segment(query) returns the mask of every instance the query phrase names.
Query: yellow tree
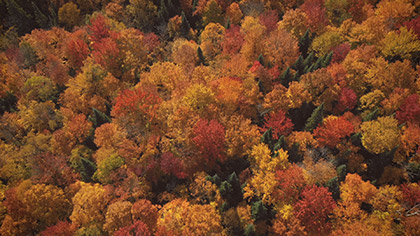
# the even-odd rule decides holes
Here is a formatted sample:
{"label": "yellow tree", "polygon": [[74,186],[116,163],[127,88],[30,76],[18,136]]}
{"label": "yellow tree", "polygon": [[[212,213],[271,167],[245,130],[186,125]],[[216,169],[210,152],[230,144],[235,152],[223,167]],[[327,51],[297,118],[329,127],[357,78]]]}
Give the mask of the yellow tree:
{"label": "yellow tree", "polygon": [[266,144],[260,143],[253,147],[250,154],[251,158],[251,167],[254,171],[254,174],[251,178],[247,184],[244,189],[244,197],[248,198],[257,197],[262,199],[264,203],[271,204],[276,204],[275,200],[272,196],[277,185],[276,178],[276,171],[286,169],[289,165],[287,152],[282,149],[276,151],[276,155],[273,157],[271,157],[271,151]]}
{"label": "yellow tree", "polygon": [[326,110],[332,110],[333,101],[337,101],[340,95],[341,91],[340,85],[339,85],[337,80],[332,77],[330,72],[326,68],[322,68],[310,73],[305,74],[301,77],[301,81],[298,82],[303,84],[304,86],[314,100],[312,101],[314,105],[318,106],[324,103]]}
{"label": "yellow tree", "polygon": [[409,0],[383,0],[378,3],[375,11],[375,15],[381,19],[390,30],[393,30],[405,21],[415,14],[414,11],[415,7],[411,3]]}
{"label": "yellow tree", "polygon": [[355,220],[366,219],[367,213],[361,209],[362,203],[368,203],[377,193],[377,189],[369,181],[365,182],[361,178],[358,174],[347,174],[345,181],[340,185],[340,194],[341,200],[338,205],[335,211],[335,215],[339,224],[350,223]]}
{"label": "yellow tree", "polygon": [[377,51],[374,46],[362,46],[350,51],[342,63],[347,72],[346,77],[346,81],[348,86],[355,91],[358,96],[364,95],[367,88],[368,84],[366,76],[368,68],[373,64],[373,60],[376,59]]}
{"label": "yellow tree", "polygon": [[226,152],[229,158],[242,157],[246,155],[252,148],[255,145],[260,141],[260,132],[257,126],[252,124],[250,119],[247,119],[240,115],[230,115],[222,117],[222,122],[226,128],[225,135],[225,139],[227,147],[227,151]]}
{"label": "yellow tree", "polygon": [[225,29],[221,24],[217,23],[210,23],[208,24],[207,24],[200,36],[200,40],[201,42],[200,46],[203,52],[203,54],[207,60],[212,61],[216,56],[222,52],[222,42],[224,39]]}
{"label": "yellow tree", "polygon": [[52,226],[60,220],[64,220],[68,216],[71,205],[63,190],[57,187],[50,185],[39,184],[37,185],[31,185],[30,181],[24,181],[17,187],[10,190],[6,193],[6,200],[3,204],[7,207],[8,213],[0,229],[0,233],[5,236],[10,235],[28,235],[34,232],[38,232],[49,226]]}
{"label": "yellow tree", "polygon": [[264,51],[264,46],[263,42],[264,36],[266,29],[266,27],[261,24],[258,19],[250,16],[246,16],[243,21],[241,25],[241,31],[244,35],[244,43],[241,49],[241,51],[244,55],[248,61],[253,61],[257,59],[260,54]]}
{"label": "yellow tree", "polygon": [[34,132],[41,132],[45,130],[53,131],[60,127],[62,121],[62,117],[59,111],[55,108],[55,104],[51,101],[41,102],[32,101],[27,104],[19,104],[18,106],[20,119],[18,120],[26,130]]}
{"label": "yellow tree", "polygon": [[398,122],[395,118],[387,116],[388,117],[380,117],[376,120],[372,121],[368,121],[361,124],[362,140],[362,145],[369,151],[376,154],[382,153],[391,150],[398,145],[400,136],[400,132],[398,128]]}
{"label": "yellow tree", "polygon": [[79,191],[75,194],[72,200],[73,206],[73,210],[70,216],[70,220],[71,220],[73,224],[80,226],[97,225],[101,226],[104,222],[105,218],[105,210],[107,205],[109,201],[109,197],[104,188],[99,184],[91,184],[80,182],[80,187]]}
{"label": "yellow tree", "polygon": [[239,25],[240,22],[243,16],[243,14],[238,3],[234,2],[226,9],[226,18],[230,20],[231,24],[238,25]]}
{"label": "yellow tree", "polygon": [[[413,68],[409,60],[397,61],[393,63],[388,63],[382,56],[372,60],[372,65],[368,67],[366,77],[367,81],[374,89],[378,89],[382,91],[385,95],[389,95],[395,88],[408,89],[412,92],[415,92],[415,82],[418,74]],[[420,40],[419,42],[419,50],[420,48]]]}
{"label": "yellow tree", "polygon": [[333,28],[329,30],[318,36],[313,39],[311,46],[311,51],[312,49],[315,53],[317,57],[322,57],[326,55],[331,52],[332,49],[340,44],[344,41],[339,32]]}
{"label": "yellow tree", "polygon": [[191,198],[191,203],[198,204],[208,204],[220,206],[222,205],[222,200],[218,186],[214,183],[213,183],[209,180],[206,179],[207,174],[204,173],[206,172],[199,172],[195,174],[194,175],[194,180],[189,186],[189,190],[192,200]]}
{"label": "yellow tree", "polygon": [[142,73],[140,83],[136,86],[146,86],[149,84],[159,87],[159,94],[162,99],[166,100],[170,98],[175,89],[181,87],[179,86],[187,81],[187,77],[182,67],[175,64],[171,62],[158,62],[153,64],[150,68],[150,72]]}
{"label": "yellow tree", "polygon": [[105,230],[111,234],[117,230],[123,227],[130,225],[132,222],[132,217],[131,213],[132,203],[128,201],[116,201],[118,202],[111,203],[107,208],[107,210],[105,216],[105,223],[103,227],[104,229]]}
{"label": "yellow tree", "polygon": [[359,110],[361,110],[364,112],[361,114],[363,118],[364,117],[374,110],[379,107],[380,103],[384,100],[385,96],[385,95],[381,90],[375,89],[374,91],[367,93],[360,98],[360,103]]}
{"label": "yellow tree", "polygon": [[23,96],[20,100],[20,102],[28,101],[33,100],[40,102],[44,102],[49,100],[53,100],[57,93],[57,89],[56,86],[53,81],[49,78],[42,76],[36,76],[29,78],[24,84],[22,89],[23,95]]}
{"label": "yellow tree", "polygon": [[215,95],[211,89],[206,86],[202,84],[194,84],[187,88],[184,95],[181,100],[181,104],[187,108],[191,112],[198,115],[203,118],[205,117],[210,118],[211,116],[211,108],[215,105],[216,101]]}
{"label": "yellow tree", "polygon": [[132,85],[137,74],[145,70],[149,65],[148,63],[150,58],[153,54],[155,48],[159,45],[159,41],[157,38],[157,36],[152,33],[148,34],[144,34],[140,31],[136,29],[132,28],[128,28],[120,31],[117,39],[119,52],[122,58],[121,64],[123,65],[119,72],[114,72],[114,74],[121,73],[122,80],[130,85]]}
{"label": "yellow tree", "polygon": [[349,32],[348,39],[350,43],[355,45],[368,44],[376,44],[382,40],[385,36],[389,30],[386,26],[384,20],[374,15],[372,15],[360,24],[354,25]]}
{"label": "yellow tree", "polygon": [[299,8],[295,9],[291,9],[287,11],[286,12],[283,17],[282,21],[278,22],[279,27],[285,30],[289,33],[291,34],[298,39],[302,37],[305,33],[309,27],[309,26],[306,14],[300,9]]}
{"label": "yellow tree", "polygon": [[81,73],[74,78],[70,79],[67,84],[67,88],[61,95],[60,99],[63,106],[72,110],[77,113],[79,112],[88,115],[92,112],[93,107],[105,113],[106,109],[105,103],[107,102],[111,105],[111,100],[118,94],[119,81],[100,66],[101,65],[95,64],[90,60],[85,62]]}
{"label": "yellow tree", "polygon": [[405,27],[400,27],[399,32],[395,31],[389,32],[381,42],[379,46],[382,53],[385,57],[395,58],[410,59],[414,53],[420,52],[420,41],[415,33],[410,30],[410,31]]}
{"label": "yellow tree", "polygon": [[173,235],[195,235],[199,236],[210,235],[225,235],[221,223],[221,217],[211,205],[195,205],[181,199],[176,199],[166,204],[165,204],[159,212],[160,216],[158,222],[162,235],[166,235],[165,232],[170,233]]}

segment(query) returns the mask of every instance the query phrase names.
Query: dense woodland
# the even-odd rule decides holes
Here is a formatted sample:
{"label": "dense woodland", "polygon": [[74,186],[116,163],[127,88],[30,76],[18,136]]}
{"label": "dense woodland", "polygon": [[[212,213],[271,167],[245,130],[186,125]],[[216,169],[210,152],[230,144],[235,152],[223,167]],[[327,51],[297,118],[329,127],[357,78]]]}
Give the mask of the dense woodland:
{"label": "dense woodland", "polygon": [[90,0],[0,0],[0,236],[88,236],[105,235],[126,236],[285,235],[289,236],[314,235],[355,236],[420,235],[420,1],[410,0]]}

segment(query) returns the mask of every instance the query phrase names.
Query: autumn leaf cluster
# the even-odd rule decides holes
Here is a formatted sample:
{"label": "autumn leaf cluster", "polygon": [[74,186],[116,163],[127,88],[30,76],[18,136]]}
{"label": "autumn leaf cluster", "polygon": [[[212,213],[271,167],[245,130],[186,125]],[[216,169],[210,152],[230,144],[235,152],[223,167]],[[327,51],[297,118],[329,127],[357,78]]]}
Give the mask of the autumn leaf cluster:
{"label": "autumn leaf cluster", "polygon": [[0,0],[0,236],[108,235],[125,236],[206,235],[420,235],[420,3],[413,0],[164,0]]}

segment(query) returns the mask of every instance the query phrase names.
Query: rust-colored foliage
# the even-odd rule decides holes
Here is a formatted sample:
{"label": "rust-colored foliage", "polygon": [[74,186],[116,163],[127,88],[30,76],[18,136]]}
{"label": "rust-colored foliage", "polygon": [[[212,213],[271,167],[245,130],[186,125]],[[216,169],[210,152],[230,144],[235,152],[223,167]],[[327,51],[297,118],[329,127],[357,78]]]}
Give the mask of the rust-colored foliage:
{"label": "rust-colored foliage", "polygon": [[305,227],[306,231],[311,234],[324,234],[328,233],[331,229],[331,223],[329,220],[330,215],[332,214],[336,204],[327,188],[315,186],[308,186],[302,191],[301,195],[301,199],[295,204],[295,208],[296,216],[302,223]]}
{"label": "rust-colored foliage", "polygon": [[276,179],[278,183],[276,190],[274,194],[277,199],[281,201],[289,202],[293,203],[297,200],[306,183],[303,173],[302,168],[301,168],[295,164],[285,170],[280,170],[276,172]]}
{"label": "rust-colored foliage", "polygon": [[277,112],[270,114],[266,117],[265,116],[264,128],[263,130],[264,132],[270,128],[272,128],[273,133],[273,137],[274,139],[278,139],[281,135],[283,135],[287,136],[293,129],[293,124],[290,119],[286,116],[286,113],[282,110],[278,110]]}
{"label": "rust-colored foliage", "polygon": [[121,228],[112,235],[117,236],[150,236],[151,234],[149,229],[148,226],[141,221],[139,219],[132,224],[128,226]]}
{"label": "rust-colored foliage", "polygon": [[64,236],[73,236],[76,230],[75,231],[75,227],[72,226],[72,224],[66,221],[59,221],[58,223],[54,225],[49,227],[42,231],[40,233],[41,236],[55,236],[59,235]]}
{"label": "rust-colored foliage", "polygon": [[407,27],[408,30],[412,30],[417,36],[419,39],[420,37],[420,17],[417,16],[416,18],[409,21],[403,23],[403,25]]}
{"label": "rust-colored foliage", "polygon": [[177,157],[175,157],[172,153],[168,152],[166,152],[161,155],[160,166],[160,167],[164,173],[169,175],[173,175],[178,178],[182,179],[187,177],[186,173],[184,171],[184,167],[181,159]]}
{"label": "rust-colored foliage", "polygon": [[300,7],[305,13],[307,16],[309,25],[311,26],[311,30],[315,32],[320,32],[328,23],[328,19],[326,14],[326,10],[324,6],[324,0],[309,0],[304,2]]}
{"label": "rust-colored foliage", "polygon": [[158,217],[159,217],[158,210],[157,206],[153,205],[149,200],[144,199],[140,199],[135,202],[132,206],[131,212],[134,223],[136,221],[141,221],[145,224],[146,224],[149,230],[155,230],[156,228]]}
{"label": "rust-colored foliage", "polygon": [[403,123],[408,121],[417,122],[420,116],[420,107],[419,96],[416,94],[412,94],[406,98],[400,107],[400,108],[396,113],[396,117],[400,123]]}
{"label": "rust-colored foliage", "polygon": [[242,35],[240,31],[240,27],[236,25],[232,25],[229,29],[226,30],[224,39],[223,44],[223,52],[227,54],[234,54],[238,52],[239,52],[244,41],[243,35]]}
{"label": "rust-colored foliage", "polygon": [[354,128],[352,123],[343,117],[336,117],[330,116],[325,119],[320,127],[319,125],[314,131],[314,135],[317,139],[320,144],[333,148],[339,144],[343,138],[348,137],[354,132]]}
{"label": "rust-colored foliage", "polygon": [[114,72],[120,70],[119,66],[119,62],[118,58],[119,58],[120,51],[117,44],[114,39],[110,38],[104,38],[100,40],[100,41],[93,44],[93,50],[92,54],[96,62],[111,72]]}
{"label": "rust-colored foliage", "polygon": [[357,102],[357,95],[351,88],[345,87],[341,89],[341,93],[337,104],[335,108],[334,108],[338,113],[342,112],[346,110],[351,110],[356,106]]}
{"label": "rust-colored foliage", "polygon": [[214,166],[218,161],[223,163],[226,159],[225,146],[225,128],[216,120],[209,120],[200,119],[196,124],[194,128],[192,140],[198,149],[204,161],[210,168]]}
{"label": "rust-colored foliage", "polygon": [[332,62],[335,63],[339,63],[344,60],[348,53],[349,53],[351,45],[347,43],[342,43],[332,48],[333,53],[333,57]]}
{"label": "rust-colored foliage", "polygon": [[32,167],[32,179],[36,182],[47,184],[52,184],[58,186],[64,187],[69,185],[75,182],[78,177],[78,174],[74,173],[70,166],[68,164],[68,158],[64,156],[56,155],[49,153],[44,153],[34,157]]}
{"label": "rust-colored foliage", "polygon": [[267,235],[305,236],[336,235],[364,236],[419,235],[420,215],[420,64],[420,0],[79,0],[52,0],[48,1],[0,0],[0,236],[46,235],[191,236]]}
{"label": "rust-colored foliage", "polygon": [[404,202],[408,203],[410,207],[411,206],[415,206],[415,205],[420,203],[420,187],[418,183],[408,183],[401,185],[401,190],[403,194],[403,196]]}
{"label": "rust-colored foliage", "polygon": [[96,18],[91,19],[90,24],[88,27],[88,31],[90,32],[90,38],[93,43],[97,43],[101,41],[102,39],[107,38],[111,36],[111,32],[106,18],[102,15],[100,14],[95,17]]}
{"label": "rust-colored foliage", "polygon": [[138,120],[144,125],[153,123],[156,118],[156,114],[159,104],[161,100],[158,96],[153,93],[148,91],[144,91],[141,87],[137,89],[133,90],[128,89],[121,92],[118,97],[115,98],[115,104],[111,113],[115,117],[127,117],[135,121]]}
{"label": "rust-colored foliage", "polygon": [[277,11],[273,10],[269,10],[271,11],[266,11],[259,16],[259,19],[262,24],[266,27],[268,33],[276,29],[278,20],[278,15]]}

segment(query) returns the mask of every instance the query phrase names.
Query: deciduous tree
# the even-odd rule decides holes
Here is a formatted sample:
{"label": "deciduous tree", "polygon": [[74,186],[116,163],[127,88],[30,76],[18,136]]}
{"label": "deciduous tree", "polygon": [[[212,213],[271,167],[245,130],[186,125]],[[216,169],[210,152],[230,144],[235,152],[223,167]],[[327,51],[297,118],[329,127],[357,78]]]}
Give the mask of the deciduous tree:
{"label": "deciduous tree", "polygon": [[361,126],[362,138],[362,143],[365,148],[369,151],[376,154],[382,153],[387,151],[391,151],[399,142],[400,133],[398,127],[398,121],[391,117],[379,117],[377,120],[364,122]]}
{"label": "deciduous tree", "polygon": [[331,194],[326,187],[319,187],[314,185],[310,187],[308,186],[301,192],[301,199],[295,204],[294,209],[296,213],[296,217],[300,220],[305,227],[306,231],[310,234],[324,234],[328,233],[331,229],[331,224],[329,221],[336,206],[336,204],[331,195]]}
{"label": "deciduous tree", "polygon": [[314,135],[317,139],[320,144],[333,148],[337,146],[341,141],[344,138],[348,137],[354,132],[354,128],[352,123],[343,117],[338,117],[330,116],[324,119],[323,123],[314,130]]}

